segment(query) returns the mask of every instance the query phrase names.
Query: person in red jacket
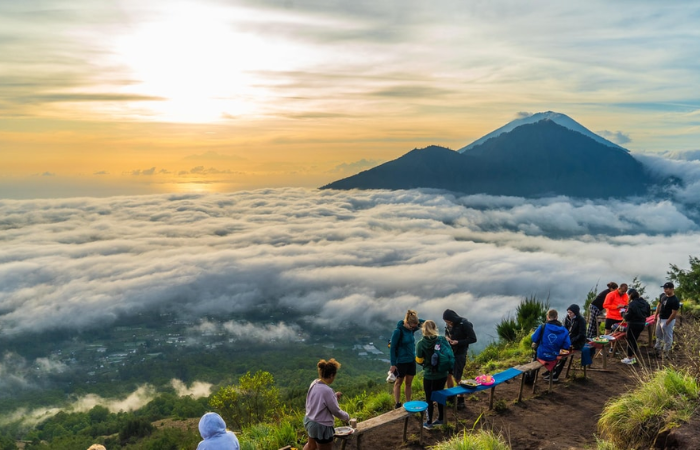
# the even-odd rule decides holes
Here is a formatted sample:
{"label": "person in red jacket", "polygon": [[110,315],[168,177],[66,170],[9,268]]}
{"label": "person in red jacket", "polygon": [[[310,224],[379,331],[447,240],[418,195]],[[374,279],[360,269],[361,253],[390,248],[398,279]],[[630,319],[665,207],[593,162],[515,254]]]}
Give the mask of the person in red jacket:
{"label": "person in red jacket", "polygon": [[622,322],[622,316],[620,310],[628,305],[629,301],[627,293],[628,285],[624,283],[619,285],[618,289],[612,291],[607,295],[603,304],[603,308],[606,310],[605,333],[610,335],[613,324]]}

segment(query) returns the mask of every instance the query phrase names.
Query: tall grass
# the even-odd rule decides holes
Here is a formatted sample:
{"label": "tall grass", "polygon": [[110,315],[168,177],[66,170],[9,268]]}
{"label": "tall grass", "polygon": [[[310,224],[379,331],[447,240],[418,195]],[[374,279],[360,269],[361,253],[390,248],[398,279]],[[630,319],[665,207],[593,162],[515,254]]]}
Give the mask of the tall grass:
{"label": "tall grass", "polygon": [[491,431],[479,430],[472,433],[463,432],[463,433],[429,448],[432,450],[510,450],[511,448],[501,434],[497,435]]}
{"label": "tall grass", "polygon": [[621,448],[649,448],[655,441],[658,434],[663,431],[674,428],[689,420],[695,410],[700,393],[697,381],[691,374],[669,368],[665,368],[654,373],[646,372],[639,373],[640,383],[636,389],[606,403],[598,424],[598,430],[610,443]]}

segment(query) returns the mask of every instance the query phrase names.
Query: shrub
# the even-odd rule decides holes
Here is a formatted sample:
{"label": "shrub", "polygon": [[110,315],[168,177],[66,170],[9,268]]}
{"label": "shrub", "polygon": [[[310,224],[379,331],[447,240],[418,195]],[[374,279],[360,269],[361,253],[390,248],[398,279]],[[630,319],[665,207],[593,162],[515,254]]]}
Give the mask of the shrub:
{"label": "shrub", "polygon": [[429,448],[433,450],[509,450],[511,448],[505,440],[502,435],[497,435],[490,431],[481,430],[471,433],[464,432],[461,436],[458,435],[447,441],[442,442]]}
{"label": "shrub", "polygon": [[640,386],[635,390],[607,402],[598,424],[598,429],[612,444],[622,448],[649,448],[654,442],[659,432],[673,428],[688,420],[693,412],[700,393],[696,379],[690,375],[670,368],[666,368],[655,373],[640,374]]}

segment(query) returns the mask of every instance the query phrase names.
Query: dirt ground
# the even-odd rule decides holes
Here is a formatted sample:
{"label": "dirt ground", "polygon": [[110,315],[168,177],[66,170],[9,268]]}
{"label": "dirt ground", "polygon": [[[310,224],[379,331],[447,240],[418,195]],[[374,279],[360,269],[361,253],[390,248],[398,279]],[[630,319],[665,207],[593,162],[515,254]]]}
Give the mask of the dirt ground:
{"label": "dirt ground", "polygon": [[[488,391],[479,392],[467,400],[467,408],[457,411],[458,425],[456,429],[447,427],[423,431],[423,443],[419,442],[420,421],[418,417],[409,419],[408,432],[408,442],[402,443],[403,421],[393,423],[366,433],[362,440],[362,449],[425,449],[464,430],[470,430],[476,426],[502,433],[513,449],[563,450],[568,449],[596,449],[597,421],[606,401],[635,387],[638,383],[635,373],[645,366],[658,366],[660,362],[648,356],[645,363],[628,366],[619,362],[625,355],[619,354],[608,358],[608,371],[588,370],[587,377],[583,379],[581,370],[572,371],[568,379],[564,378],[566,371],[562,373],[559,382],[553,384],[552,392],[548,392],[548,384],[539,377],[535,396],[526,384],[522,402],[516,403],[520,381],[519,377],[497,387],[495,391],[495,403],[501,402],[500,412],[488,410]],[[448,408],[447,417],[450,424],[455,424],[454,408]],[[602,360],[596,357],[591,368],[602,369]],[[346,445],[346,449],[356,449],[356,439],[352,438]],[[642,347],[642,353],[647,356],[647,347]],[[341,449],[340,441],[333,448]]]}

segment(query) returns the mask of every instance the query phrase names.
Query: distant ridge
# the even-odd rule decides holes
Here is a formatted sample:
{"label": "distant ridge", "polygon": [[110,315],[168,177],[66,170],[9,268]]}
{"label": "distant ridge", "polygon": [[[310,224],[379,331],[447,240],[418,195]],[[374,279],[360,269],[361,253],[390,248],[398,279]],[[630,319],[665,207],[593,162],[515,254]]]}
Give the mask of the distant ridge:
{"label": "distant ridge", "polygon": [[586,198],[624,197],[645,194],[648,188],[643,166],[624,149],[611,143],[604,144],[585,133],[575,131],[546,118],[537,122],[524,124],[503,132],[467,149],[462,153],[438,146],[415,149],[397,159],[347,178],[325,185],[321,189],[392,189],[437,188],[469,194],[483,194],[535,197],[562,195]]}
{"label": "distant ridge", "polygon": [[520,126],[535,123],[544,120],[550,120],[573,131],[578,132],[593,139],[597,142],[610,147],[627,151],[626,149],[605,139],[589,130],[565,114],[550,111],[533,114],[524,118],[514,120],[492,132],[482,137],[468,145],[458,150],[460,153],[464,153],[477,146],[482,144],[488,140],[499,136],[504,133],[509,132]]}

